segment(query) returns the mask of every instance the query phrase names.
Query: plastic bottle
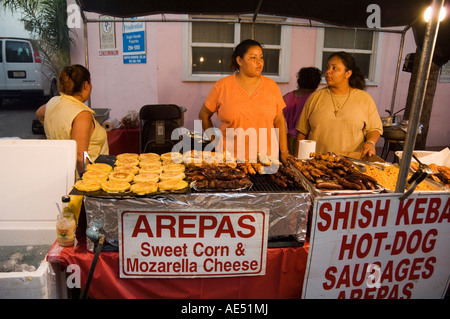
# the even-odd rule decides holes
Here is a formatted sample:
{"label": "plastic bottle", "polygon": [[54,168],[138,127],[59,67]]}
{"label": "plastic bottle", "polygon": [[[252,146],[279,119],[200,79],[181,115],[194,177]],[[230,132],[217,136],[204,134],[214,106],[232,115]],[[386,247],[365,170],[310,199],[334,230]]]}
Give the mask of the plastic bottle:
{"label": "plastic bottle", "polygon": [[57,240],[59,245],[64,247],[73,246],[75,241],[75,235],[76,223],[74,215],[68,205],[70,201],[70,197],[66,195],[62,197],[62,205],[61,214],[57,214],[56,232],[57,230]]}

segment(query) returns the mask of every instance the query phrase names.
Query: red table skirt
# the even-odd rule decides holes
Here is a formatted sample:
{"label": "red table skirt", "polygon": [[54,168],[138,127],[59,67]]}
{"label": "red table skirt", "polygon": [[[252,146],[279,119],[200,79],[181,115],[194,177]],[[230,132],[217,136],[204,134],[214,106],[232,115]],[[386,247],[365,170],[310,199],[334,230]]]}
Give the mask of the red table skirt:
{"label": "red table skirt", "polygon": [[135,129],[118,129],[107,131],[107,135],[109,148],[109,155],[116,155],[124,153],[135,153],[140,154],[140,132],[139,127]]}
{"label": "red table skirt", "polygon": [[[95,270],[88,292],[89,298],[99,299],[164,298],[179,299],[183,298],[200,299],[300,299],[306,266],[309,244],[302,247],[267,248],[266,274],[262,276],[249,276],[218,278],[159,278],[131,279],[119,277],[119,252],[101,252]],[[74,248],[60,247],[56,241],[47,256],[47,260],[55,267],[65,271],[68,265],[75,264],[80,267],[81,277],[81,289],[83,290],[90,270],[94,255],[81,246]]]}

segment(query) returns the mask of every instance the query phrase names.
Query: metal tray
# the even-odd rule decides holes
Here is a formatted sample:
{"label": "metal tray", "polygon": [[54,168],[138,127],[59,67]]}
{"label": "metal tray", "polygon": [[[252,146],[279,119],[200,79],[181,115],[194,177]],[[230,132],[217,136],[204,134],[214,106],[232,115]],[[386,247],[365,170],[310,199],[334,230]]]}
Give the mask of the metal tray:
{"label": "metal tray", "polygon": [[[129,190],[124,192],[111,193],[100,190],[89,192],[85,192],[77,190],[74,186],[69,195],[82,195],[95,197],[106,198],[114,198],[118,199],[125,198],[151,197],[174,193],[175,194],[182,194],[190,192],[190,188],[189,185],[183,189],[179,190],[169,191],[159,191],[143,195],[139,195]],[[116,155],[100,155],[94,163],[102,163],[110,165],[114,168],[116,159]],[[131,181],[130,185],[134,184]]]}
{"label": "metal tray", "polygon": [[118,199],[131,198],[153,197],[162,195],[173,194],[184,194],[190,192],[189,186],[183,189],[179,190],[167,191],[159,191],[147,194],[141,195],[135,193],[129,190],[124,192],[111,193],[100,190],[89,192],[84,192],[80,191],[75,188],[74,187],[68,195],[81,195],[94,197],[105,198],[114,198]]}
{"label": "metal tray", "polygon": [[[431,177],[427,177],[420,183],[425,183],[429,189],[430,188],[432,189],[430,190],[417,190],[416,188],[415,192],[425,192],[446,191],[450,191],[450,189],[441,183],[434,181]],[[394,163],[377,163],[377,166],[373,166],[377,168],[380,164],[381,165],[386,167],[391,166],[399,169],[399,165]],[[393,193],[395,191],[388,188],[384,187],[385,192],[389,193]],[[409,173],[412,174],[416,171],[414,170],[410,167],[409,169]]]}
{"label": "metal tray", "polygon": [[313,197],[321,196],[344,195],[356,195],[371,194],[375,194],[380,193],[385,191],[385,188],[378,184],[374,186],[376,186],[376,190],[324,190],[316,188],[314,184],[309,180],[299,171],[294,167],[294,170],[298,176],[303,185],[306,190],[310,192]]}

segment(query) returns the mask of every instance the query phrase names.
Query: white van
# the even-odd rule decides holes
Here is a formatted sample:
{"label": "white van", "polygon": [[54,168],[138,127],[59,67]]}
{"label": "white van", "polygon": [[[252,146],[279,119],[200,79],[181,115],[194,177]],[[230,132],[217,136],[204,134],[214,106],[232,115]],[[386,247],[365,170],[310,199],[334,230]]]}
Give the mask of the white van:
{"label": "white van", "polygon": [[51,97],[57,94],[57,79],[49,74],[51,73],[43,71],[45,68],[41,62],[41,58],[38,51],[33,48],[32,44],[29,40],[20,38],[10,38],[0,37],[0,106],[3,98],[38,98]]}

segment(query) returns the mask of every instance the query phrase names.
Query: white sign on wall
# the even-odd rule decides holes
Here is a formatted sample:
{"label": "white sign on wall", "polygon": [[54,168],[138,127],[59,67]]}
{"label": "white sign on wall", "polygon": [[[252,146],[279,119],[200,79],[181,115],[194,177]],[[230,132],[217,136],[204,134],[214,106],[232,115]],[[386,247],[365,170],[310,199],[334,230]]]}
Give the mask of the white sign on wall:
{"label": "white sign on wall", "polygon": [[127,211],[119,212],[119,238],[120,278],[132,278],[217,277],[265,275],[268,232],[268,212],[261,210],[256,211]]}
{"label": "white sign on wall", "polygon": [[105,20],[104,22],[99,23],[100,48],[99,53],[99,57],[114,57],[118,56],[118,50],[116,46],[116,39],[115,26],[114,22],[110,21],[113,17],[102,15],[98,18]]}
{"label": "white sign on wall", "polygon": [[303,298],[376,299],[443,298],[449,283],[450,273],[450,193],[415,193],[401,202],[398,194],[386,194],[359,196],[332,196],[320,198],[315,201],[312,224],[311,241],[303,290]]}

